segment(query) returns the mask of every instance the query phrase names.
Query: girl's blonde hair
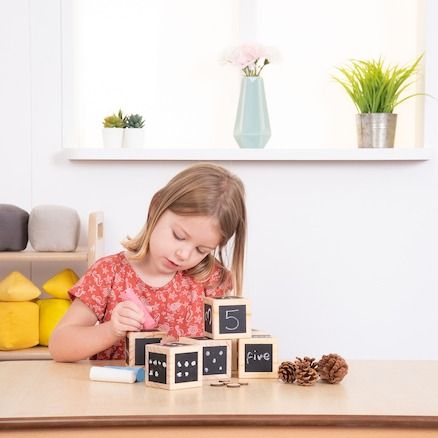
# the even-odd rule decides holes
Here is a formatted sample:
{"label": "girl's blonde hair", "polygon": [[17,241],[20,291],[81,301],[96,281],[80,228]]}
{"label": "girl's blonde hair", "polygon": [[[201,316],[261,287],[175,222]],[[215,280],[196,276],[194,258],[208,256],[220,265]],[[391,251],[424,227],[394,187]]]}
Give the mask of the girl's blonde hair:
{"label": "girl's blonde hair", "polygon": [[[147,221],[138,235],[133,238],[127,238],[122,244],[129,251],[133,253],[131,258],[142,259],[148,252],[151,235],[158,221],[167,209],[178,215],[214,217],[218,223],[221,238],[215,255],[209,254],[199,264],[186,272],[200,282],[206,281],[211,275],[217,262],[224,268],[224,252],[227,242],[234,236],[232,261],[230,270],[235,294],[241,297],[242,293],[244,254],[246,237],[246,214],[244,186],[240,179],[221,166],[207,163],[200,163],[192,166],[182,171],[169,181],[167,185],[160,190],[153,196],[149,209]],[[223,269],[218,284],[223,284],[228,278],[227,270]]]}

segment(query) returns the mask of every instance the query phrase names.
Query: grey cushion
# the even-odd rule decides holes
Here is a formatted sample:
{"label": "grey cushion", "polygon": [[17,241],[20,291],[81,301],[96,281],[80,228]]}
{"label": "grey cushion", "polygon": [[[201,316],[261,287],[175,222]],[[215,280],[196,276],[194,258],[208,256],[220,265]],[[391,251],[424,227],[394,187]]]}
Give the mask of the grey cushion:
{"label": "grey cushion", "polygon": [[0,204],[0,251],[20,251],[26,248],[28,241],[28,227],[29,213],[26,211],[16,206],[8,204]]}
{"label": "grey cushion", "polygon": [[80,227],[80,221],[78,213],[73,209],[69,207],[53,205],[43,205],[32,208],[29,219],[29,240],[34,250],[39,251],[58,251],[63,252],[74,251],[77,247],[79,239]]}

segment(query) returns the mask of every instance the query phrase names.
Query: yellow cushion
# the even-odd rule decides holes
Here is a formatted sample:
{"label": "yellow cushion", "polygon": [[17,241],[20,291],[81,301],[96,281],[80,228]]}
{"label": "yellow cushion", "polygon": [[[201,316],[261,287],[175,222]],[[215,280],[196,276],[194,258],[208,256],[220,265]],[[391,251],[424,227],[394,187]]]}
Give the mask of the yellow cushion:
{"label": "yellow cushion", "polygon": [[64,270],[48,280],[42,287],[48,294],[57,298],[65,299],[69,299],[68,291],[79,279],[75,272],[70,269],[66,269]]}
{"label": "yellow cushion", "polygon": [[37,303],[39,307],[39,344],[47,346],[51,334],[53,330],[61,319],[71,304],[72,303],[68,300],[54,298],[52,299],[46,299],[38,300]]}
{"label": "yellow cushion", "polygon": [[0,350],[12,350],[32,347],[38,344],[39,340],[39,309],[37,304],[32,302],[0,302]]}
{"label": "yellow cushion", "polygon": [[0,301],[4,301],[8,302],[15,301],[28,301],[38,297],[41,293],[39,289],[28,279],[18,271],[13,271],[0,282]]}

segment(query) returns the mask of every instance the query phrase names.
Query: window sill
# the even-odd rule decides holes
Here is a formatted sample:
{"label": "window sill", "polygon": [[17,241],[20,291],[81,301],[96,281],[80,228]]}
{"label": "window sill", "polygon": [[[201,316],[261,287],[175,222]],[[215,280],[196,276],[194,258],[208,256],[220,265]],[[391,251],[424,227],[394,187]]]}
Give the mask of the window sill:
{"label": "window sill", "polygon": [[347,148],[282,149],[278,148],[252,149],[227,148],[221,149],[175,149],[122,148],[114,149],[92,148],[64,148],[61,155],[70,161],[425,161],[432,158],[432,149],[426,148],[365,149]]}

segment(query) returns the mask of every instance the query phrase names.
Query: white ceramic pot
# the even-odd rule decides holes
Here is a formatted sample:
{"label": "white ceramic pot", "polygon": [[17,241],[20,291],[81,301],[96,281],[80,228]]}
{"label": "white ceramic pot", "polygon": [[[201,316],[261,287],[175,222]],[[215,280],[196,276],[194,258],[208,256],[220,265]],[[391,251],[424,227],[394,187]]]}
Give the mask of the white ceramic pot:
{"label": "white ceramic pot", "polygon": [[102,128],[103,142],[104,149],[105,148],[118,148],[122,147],[123,144],[124,130],[123,128]]}
{"label": "white ceramic pot", "polygon": [[140,148],[144,146],[144,129],[142,128],[127,128],[125,129],[123,146],[125,147]]}

